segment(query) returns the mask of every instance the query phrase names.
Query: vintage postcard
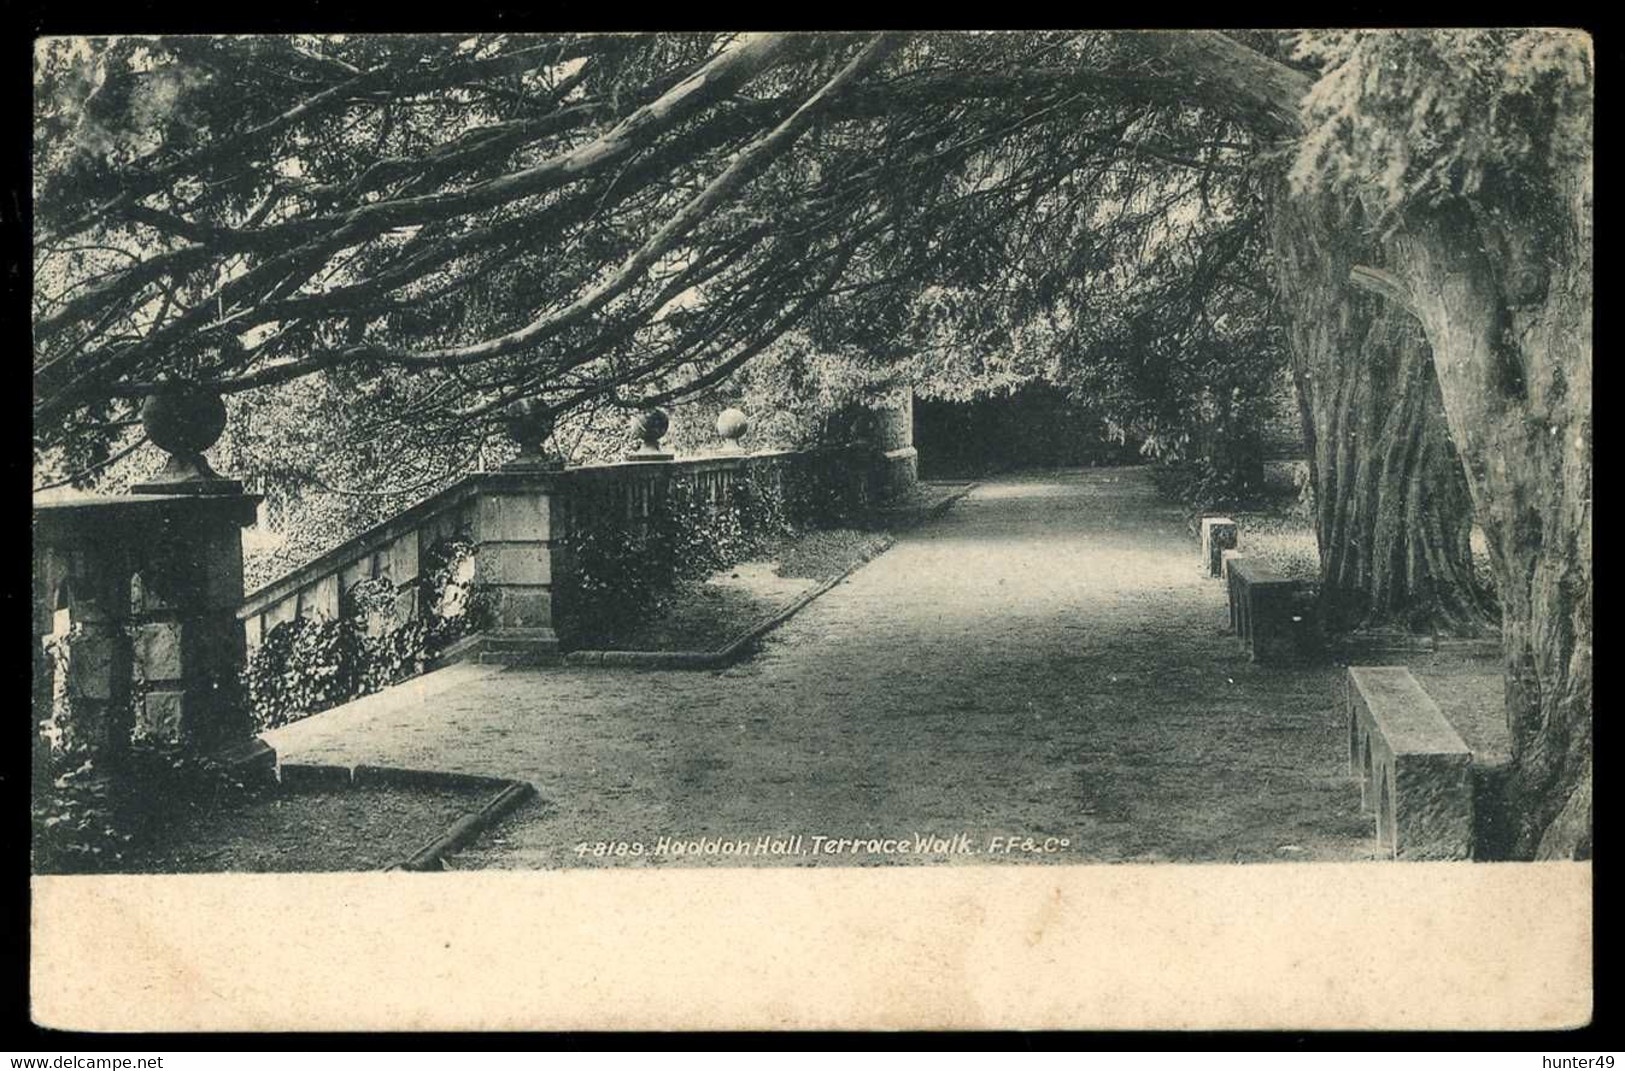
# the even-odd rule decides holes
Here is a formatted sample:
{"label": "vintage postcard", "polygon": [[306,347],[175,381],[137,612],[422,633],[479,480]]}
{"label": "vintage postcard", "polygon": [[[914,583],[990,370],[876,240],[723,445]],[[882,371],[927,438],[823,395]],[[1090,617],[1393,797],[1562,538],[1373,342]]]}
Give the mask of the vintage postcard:
{"label": "vintage postcard", "polygon": [[33,1019],[68,1031],[819,1028],[1566,1029],[1591,1020],[1593,44],[1581,30],[1479,29],[314,34],[39,36],[33,54]]}

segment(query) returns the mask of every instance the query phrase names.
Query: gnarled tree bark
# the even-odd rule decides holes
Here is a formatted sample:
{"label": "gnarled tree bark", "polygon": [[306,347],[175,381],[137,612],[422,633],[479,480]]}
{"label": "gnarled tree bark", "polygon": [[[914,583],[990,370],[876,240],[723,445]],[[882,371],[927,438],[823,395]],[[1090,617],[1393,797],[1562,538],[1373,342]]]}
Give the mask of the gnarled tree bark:
{"label": "gnarled tree bark", "polygon": [[1433,348],[1438,377],[1479,520],[1486,532],[1502,601],[1507,714],[1514,752],[1507,802],[1516,823],[1511,850],[1516,857],[1589,857],[1592,753],[1592,456],[1591,441],[1592,175],[1589,159],[1574,166],[1550,202],[1536,204],[1498,190],[1409,222],[1392,240],[1392,265],[1404,281]]}
{"label": "gnarled tree bark", "polygon": [[1349,273],[1368,252],[1359,240],[1357,227],[1330,196],[1291,197],[1282,189],[1274,199],[1271,215],[1272,252],[1278,288],[1288,312],[1293,367],[1308,445],[1321,566],[1321,617],[1333,631],[1387,626],[1464,636],[1479,636],[1495,621],[1494,599],[1474,578],[1470,546],[1472,506],[1463,472],[1450,438],[1425,336],[1408,313],[1354,287]]}

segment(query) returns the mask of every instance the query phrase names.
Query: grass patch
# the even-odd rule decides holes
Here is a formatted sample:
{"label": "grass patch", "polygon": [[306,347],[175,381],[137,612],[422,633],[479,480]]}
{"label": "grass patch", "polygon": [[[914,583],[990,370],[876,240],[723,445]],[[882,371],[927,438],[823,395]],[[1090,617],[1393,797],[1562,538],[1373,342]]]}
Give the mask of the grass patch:
{"label": "grass patch", "polygon": [[1284,496],[1276,499],[1268,499],[1231,510],[1229,514],[1239,525],[1239,547],[1248,557],[1258,559],[1285,576],[1296,579],[1317,580],[1320,573],[1319,547],[1307,508],[1294,497]]}
{"label": "grass patch", "polygon": [[884,530],[866,530],[851,528],[810,531],[778,548],[773,569],[775,575],[783,578],[822,581],[839,575],[853,565],[877,554],[884,548],[889,537]]}
{"label": "grass patch", "polygon": [[132,844],[119,872],[159,874],[213,872],[285,873],[374,871],[401,861],[490,797],[491,789],[383,784],[336,787],[291,787],[275,785],[239,792],[208,807],[190,807],[149,824]]}
{"label": "grass patch", "polygon": [[910,527],[966,487],[965,483],[918,484],[907,493],[870,512],[856,527],[807,530],[775,541],[759,556],[704,578],[679,582],[669,608],[647,620],[625,623],[591,645],[593,649],[635,651],[715,651],[813,588],[880,553],[894,533]]}

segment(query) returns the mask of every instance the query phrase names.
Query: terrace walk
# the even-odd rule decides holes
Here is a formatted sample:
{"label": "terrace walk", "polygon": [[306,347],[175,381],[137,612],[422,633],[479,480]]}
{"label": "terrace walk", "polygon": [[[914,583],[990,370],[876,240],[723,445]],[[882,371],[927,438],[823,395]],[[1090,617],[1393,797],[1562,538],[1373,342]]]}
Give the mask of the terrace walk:
{"label": "terrace walk", "polygon": [[[1142,468],[1031,473],[986,481],[941,518],[915,530],[774,632],[755,657],[721,672],[455,666],[267,734],[284,761],[386,765],[498,775],[531,781],[541,796],[451,861],[458,867],[553,867],[587,865],[855,865],[917,863],[1346,860],[1370,857],[1372,829],[1347,781],[1340,669],[1252,666],[1224,630],[1226,601],[1219,582],[1203,579],[1178,511],[1157,496]],[[997,835],[1065,838],[1065,848],[1045,856],[846,853],[838,856],[674,857],[651,854],[660,838],[911,838],[918,833],[968,837],[979,850]],[[644,856],[581,857],[577,845],[617,841],[644,844]]]}

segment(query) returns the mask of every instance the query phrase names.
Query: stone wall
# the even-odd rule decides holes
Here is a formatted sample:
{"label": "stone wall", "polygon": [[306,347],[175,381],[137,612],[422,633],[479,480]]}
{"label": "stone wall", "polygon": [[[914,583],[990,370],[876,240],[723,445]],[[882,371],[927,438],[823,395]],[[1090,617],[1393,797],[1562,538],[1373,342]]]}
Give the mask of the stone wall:
{"label": "stone wall", "polygon": [[[630,523],[647,516],[674,482],[688,482],[701,500],[720,504],[734,481],[751,469],[780,474],[827,451],[781,451],[652,462],[632,461],[551,471],[536,469],[473,474],[436,495],[331,550],[301,568],[248,595],[237,614],[250,651],[277,625],[300,616],[333,620],[341,614],[343,594],[363,579],[387,578],[397,589],[394,614],[381,628],[411,620],[423,610],[415,604],[421,565],[437,542],[450,536],[467,540],[474,548],[474,581],[489,590],[494,619],[488,632],[456,648],[457,655],[510,654],[515,662],[557,651],[558,631],[569,608],[559,605],[558,590],[571,564],[564,542],[569,533],[608,515]],[[885,453],[859,447],[842,463],[854,482],[853,493],[864,500],[883,497],[913,483],[913,446],[902,446]],[[888,435],[900,436],[894,418]]]}

